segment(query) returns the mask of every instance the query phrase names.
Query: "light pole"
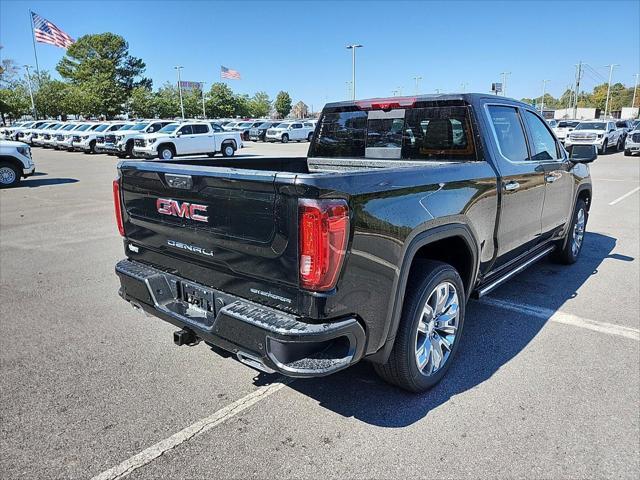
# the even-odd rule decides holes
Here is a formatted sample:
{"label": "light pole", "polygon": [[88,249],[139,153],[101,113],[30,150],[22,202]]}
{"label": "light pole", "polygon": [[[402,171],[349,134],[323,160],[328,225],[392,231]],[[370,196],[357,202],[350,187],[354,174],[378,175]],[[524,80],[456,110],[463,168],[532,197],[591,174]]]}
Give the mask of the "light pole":
{"label": "light pole", "polygon": [[27,76],[28,85],[30,96],[32,109],[32,113],[34,120],[37,120],[37,116],[36,111],[33,94],[30,75],[29,68],[31,67],[28,65],[24,65],[23,67],[25,68]]}
{"label": "light pole", "polygon": [[506,90],[507,80],[507,76],[511,74],[511,72],[501,72],[502,78],[503,79],[502,86],[503,96],[507,97],[506,96]]}
{"label": "light pole", "polygon": [[204,86],[206,82],[200,82],[201,84],[202,105],[203,117],[203,119],[206,119],[205,100],[205,97]]}
{"label": "light pole", "polygon": [[546,84],[551,80],[543,80],[542,83],[543,83],[542,94],[540,111],[541,115],[545,116],[544,115],[544,99],[546,92]]}
{"label": "light pole", "polygon": [[608,118],[607,117],[608,105],[609,105],[610,89],[613,70],[615,66],[620,66],[617,64],[611,64],[605,66],[610,68],[608,83],[607,92],[607,94],[605,106],[604,119]]}
{"label": "light pole", "polygon": [[640,74],[637,73],[633,76],[635,76],[635,80],[634,91],[633,96],[632,103],[631,107],[633,108],[635,105],[636,94],[638,86],[638,79],[640,76]]}
{"label": "light pole", "polygon": [[461,88],[463,93],[466,92],[466,88],[468,87],[469,83],[467,82],[462,82],[461,84]]}
{"label": "light pole", "polygon": [[347,81],[345,82],[346,88],[347,99],[349,99],[351,96],[351,82],[349,81]]}
{"label": "light pole", "polygon": [[360,44],[352,44],[345,47],[352,50],[352,99],[355,100],[356,98],[356,70],[355,63],[356,53],[356,49],[364,46]]}
{"label": "light pole", "polygon": [[181,85],[181,80],[180,71],[185,67],[181,66],[175,66],[176,72],[177,70],[178,86],[179,93],[181,112],[182,118],[184,121],[185,117],[182,92]]}
{"label": "light pole", "polygon": [[419,82],[424,78],[421,76],[414,76],[415,84],[415,94],[417,95],[419,92]]}

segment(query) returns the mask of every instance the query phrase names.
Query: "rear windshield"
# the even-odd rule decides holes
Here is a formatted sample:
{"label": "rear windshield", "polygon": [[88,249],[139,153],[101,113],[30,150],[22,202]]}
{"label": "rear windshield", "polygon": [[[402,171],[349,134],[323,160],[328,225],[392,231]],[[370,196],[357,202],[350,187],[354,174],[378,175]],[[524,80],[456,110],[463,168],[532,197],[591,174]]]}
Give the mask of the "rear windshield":
{"label": "rear windshield", "polygon": [[386,112],[381,110],[363,111],[354,107],[341,110],[325,112],[319,120],[318,135],[308,155],[314,157],[341,157],[387,159],[450,160],[477,160],[472,135],[469,108],[462,106],[442,106],[391,110]]}

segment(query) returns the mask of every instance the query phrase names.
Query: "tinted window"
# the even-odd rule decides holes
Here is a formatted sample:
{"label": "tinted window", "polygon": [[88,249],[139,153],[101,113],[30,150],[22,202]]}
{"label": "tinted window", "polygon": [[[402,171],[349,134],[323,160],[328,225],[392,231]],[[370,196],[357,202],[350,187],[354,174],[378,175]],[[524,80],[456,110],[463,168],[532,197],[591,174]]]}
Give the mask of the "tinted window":
{"label": "tinted window", "polygon": [[179,124],[175,123],[173,124],[169,124],[163,127],[159,132],[164,133],[172,133],[178,128]]}
{"label": "tinted window", "polygon": [[189,135],[193,133],[192,126],[190,125],[185,125],[179,129],[179,133],[180,133],[183,135]]}
{"label": "tinted window", "polygon": [[104,124],[100,125],[95,129],[97,132],[101,132],[106,130],[109,126],[108,124]]}
{"label": "tinted window", "polygon": [[201,124],[194,124],[192,127],[194,135],[195,134],[204,134],[209,133],[209,129],[207,125]]}
{"label": "tinted window", "polygon": [[404,125],[404,118],[368,118],[367,127],[366,148],[402,148],[402,140]]}
{"label": "tinted window", "polygon": [[219,125],[215,123],[211,123],[212,128],[214,132],[219,132],[223,131],[223,128]]}
{"label": "tinted window", "polygon": [[296,123],[292,125],[292,128],[297,129],[302,128],[302,124],[298,123]]}
{"label": "tinted window", "polygon": [[627,122],[623,121],[619,122],[617,122],[616,125],[619,128],[627,128]]}
{"label": "tinted window", "polygon": [[153,133],[158,131],[162,128],[162,124],[160,123],[154,123],[147,128],[147,133]]}
{"label": "tinted window", "polygon": [[532,145],[532,155],[531,160],[541,161],[558,159],[557,145],[553,136],[545,124],[533,113],[527,110],[525,114],[531,135]]}
{"label": "tinted window", "polygon": [[524,133],[518,112],[516,108],[503,106],[490,106],[488,108],[491,120],[497,139],[500,150],[503,156],[508,159],[515,162],[528,160],[528,152]]}
{"label": "tinted window", "polygon": [[367,121],[367,112],[356,110],[358,111],[330,111],[323,114],[319,121],[318,134],[315,143],[312,143],[312,149],[311,156],[326,157],[364,157],[365,153],[365,141]]}
{"label": "tinted window", "polygon": [[575,130],[590,130],[588,129],[597,130],[605,130],[606,126],[605,123],[599,122],[581,122],[576,126]]}

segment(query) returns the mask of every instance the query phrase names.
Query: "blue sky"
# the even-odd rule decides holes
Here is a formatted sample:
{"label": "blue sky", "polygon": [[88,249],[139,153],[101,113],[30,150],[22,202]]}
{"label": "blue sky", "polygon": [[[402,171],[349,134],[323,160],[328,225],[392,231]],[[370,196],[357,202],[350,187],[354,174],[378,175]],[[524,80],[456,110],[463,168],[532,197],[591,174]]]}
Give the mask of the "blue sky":
{"label": "blue sky", "polygon": [[[614,71],[614,80],[633,86],[634,75],[640,71],[640,1],[439,2],[431,1],[417,2],[325,2],[303,1],[294,2],[116,1],[0,1],[0,56],[34,65],[28,9],[33,10],[76,38],[85,34],[109,31],[122,35],[129,43],[131,53],[147,62],[147,73],[156,87],[175,78],[174,65],[183,65],[183,80],[218,82],[220,64],[241,71],[242,81],[227,81],[236,92],[252,94],[263,89],[273,97],[281,88],[290,92],[293,98],[318,107],[327,102],[344,99],[351,74],[351,55],[344,45],[356,42],[365,46],[357,52],[357,93],[360,98],[390,95],[399,88],[404,95],[415,93],[414,75],[422,76],[420,92],[460,91],[462,82],[468,83],[467,91],[488,92],[491,82],[500,81],[500,72],[509,71],[507,95],[517,98],[541,95],[542,79],[550,80],[546,90],[557,96],[574,81],[574,64],[581,60],[591,64],[600,75],[590,72],[583,81],[588,90],[608,75],[607,63],[621,64]],[[65,50],[38,43],[37,48],[40,68],[53,71]]]}

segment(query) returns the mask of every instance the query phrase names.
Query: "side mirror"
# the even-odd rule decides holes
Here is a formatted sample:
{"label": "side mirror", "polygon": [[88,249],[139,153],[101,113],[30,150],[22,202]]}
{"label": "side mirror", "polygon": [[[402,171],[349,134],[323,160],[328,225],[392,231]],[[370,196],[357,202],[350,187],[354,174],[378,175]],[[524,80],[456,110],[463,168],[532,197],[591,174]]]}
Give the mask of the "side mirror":
{"label": "side mirror", "polygon": [[597,159],[597,149],[595,145],[572,145],[570,153],[569,158],[572,162],[577,163],[591,163]]}
{"label": "side mirror", "polygon": [[175,136],[178,137],[180,137],[182,134],[183,133],[179,131],[177,132],[176,132]]}

